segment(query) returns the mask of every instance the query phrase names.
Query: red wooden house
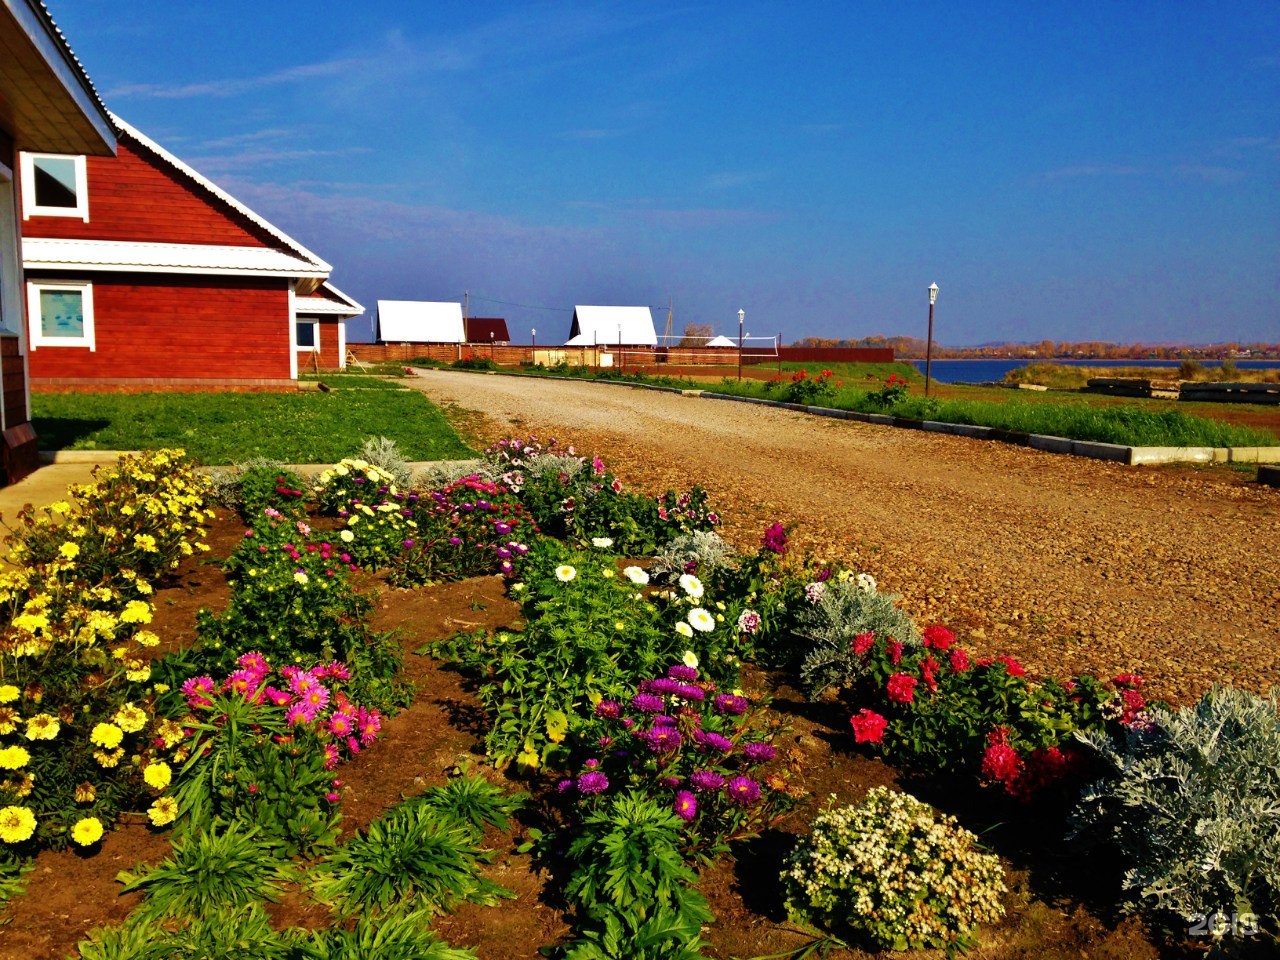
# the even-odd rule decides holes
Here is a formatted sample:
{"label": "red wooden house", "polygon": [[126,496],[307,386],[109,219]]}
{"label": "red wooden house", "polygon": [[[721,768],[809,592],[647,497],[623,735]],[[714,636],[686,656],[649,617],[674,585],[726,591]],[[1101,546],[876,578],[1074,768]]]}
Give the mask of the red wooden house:
{"label": "red wooden house", "polygon": [[23,153],[21,160],[21,217],[30,337],[30,375],[33,388],[78,390],[265,389],[293,387],[301,364],[338,368],[346,358],[344,319],[361,314],[361,306],[326,283],[330,265],[125,122],[112,115],[119,139],[116,157]]}
{"label": "red wooden house", "polygon": [[40,0],[6,0],[0,4],[0,436],[0,485],[16,482],[38,466],[37,439],[29,421],[28,355],[22,263],[18,176],[21,151],[45,151],[62,154],[110,156],[117,144],[114,127],[84,70]]}

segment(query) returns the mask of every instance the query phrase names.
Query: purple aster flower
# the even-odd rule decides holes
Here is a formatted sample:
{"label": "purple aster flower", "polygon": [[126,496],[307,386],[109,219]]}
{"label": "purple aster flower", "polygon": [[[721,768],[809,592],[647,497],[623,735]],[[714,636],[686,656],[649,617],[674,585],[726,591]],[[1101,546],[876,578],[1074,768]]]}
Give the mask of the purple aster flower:
{"label": "purple aster flower", "polygon": [[618,702],[605,699],[596,704],[595,711],[596,715],[603,718],[616,719],[621,716],[622,707]]}
{"label": "purple aster flower", "polygon": [[651,713],[658,713],[662,711],[665,705],[662,697],[653,694],[645,693],[638,693],[631,699],[631,705],[636,709],[642,712]]}
{"label": "purple aster flower", "polygon": [[573,787],[573,781],[570,779],[564,779],[558,782],[556,790],[560,793],[564,793],[570,791]]}
{"label": "purple aster flower", "polygon": [[[603,793],[609,787],[609,780],[604,773],[597,771],[589,771],[578,778],[576,786],[579,792],[584,795],[591,795]],[[757,785],[756,790],[758,796],[759,789]],[[750,781],[754,786],[754,781]]]}
{"label": "purple aster flower", "polygon": [[697,799],[691,791],[681,790],[676,795],[673,805],[674,812],[682,819],[687,822],[692,821],[697,813]]}
{"label": "purple aster flower", "polygon": [[725,777],[714,771],[705,770],[694,772],[689,779],[694,789],[700,792],[718,791],[725,783]]}
{"label": "purple aster flower", "polygon": [[738,776],[730,779],[726,786],[726,794],[730,800],[740,805],[746,806],[756,801],[761,795],[760,785],[753,779],[743,776]]}
{"label": "purple aster flower", "polygon": [[669,776],[661,779],[662,786],[673,788],[678,787],[681,781],[679,777]]}
{"label": "purple aster flower", "polygon": [[741,715],[745,713],[749,705],[745,698],[731,694],[723,694],[716,697],[713,703],[716,710],[721,713],[736,715]]}
{"label": "purple aster flower", "polygon": [[732,751],[733,745],[731,741],[718,733],[704,731],[700,731],[695,732],[694,737],[695,742],[705,747],[722,752],[727,753]]}
{"label": "purple aster flower", "polygon": [[782,555],[786,553],[788,545],[788,538],[782,523],[774,522],[766,531],[761,541],[762,545],[765,549],[778,555]]}
{"label": "purple aster flower", "polygon": [[754,742],[746,745],[743,752],[749,762],[756,763],[760,763],[767,762],[775,758],[776,752],[775,748],[770,744],[759,742]]}
{"label": "purple aster flower", "polygon": [[705,697],[705,692],[702,688],[689,684],[680,684],[676,692],[676,696],[689,701],[702,702]]}
{"label": "purple aster flower", "polygon": [[665,725],[656,725],[642,736],[653,753],[669,753],[679,749],[683,739],[676,727]]}
{"label": "purple aster flower", "polygon": [[672,695],[676,694],[681,685],[677,680],[666,678],[660,678],[652,680],[646,681],[640,687],[646,692],[661,695]]}
{"label": "purple aster flower", "polygon": [[669,667],[667,671],[667,676],[672,679],[687,682],[691,682],[696,680],[698,674],[696,669],[682,664],[677,664]]}

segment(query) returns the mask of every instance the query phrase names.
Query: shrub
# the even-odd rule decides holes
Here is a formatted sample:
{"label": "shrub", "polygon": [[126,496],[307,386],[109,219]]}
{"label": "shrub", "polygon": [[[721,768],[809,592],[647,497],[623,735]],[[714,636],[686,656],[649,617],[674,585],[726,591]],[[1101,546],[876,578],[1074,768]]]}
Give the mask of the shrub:
{"label": "shrub", "polygon": [[868,404],[877,409],[884,410],[892,409],[907,399],[909,390],[908,383],[905,379],[895,374],[891,374],[881,389],[868,392],[865,398]]}
{"label": "shrub", "polygon": [[1276,930],[1280,897],[1280,716],[1276,688],[1264,697],[1218,685],[1206,693],[1196,705],[1175,711],[1153,707],[1146,727],[1130,727],[1119,741],[1091,732],[1080,736],[1109,767],[1107,775],[1087,789],[1072,817],[1074,834],[1113,844],[1130,866],[1122,884],[1129,907],[1178,915],[1185,921],[1207,914],[1256,914]]}
{"label": "shrub", "polygon": [[841,382],[833,380],[833,371],[824,369],[816,377],[811,377],[804,368],[793,373],[788,377],[780,373],[766,383],[766,392],[784,402],[809,406],[828,404],[834,400],[837,387],[842,386]]}
{"label": "shrub", "polygon": [[403,455],[395,441],[383,436],[366,438],[362,446],[361,457],[371,465],[390,475],[396,487],[402,490],[409,490],[412,485],[412,467]]}
{"label": "shrub", "polygon": [[734,547],[712,530],[697,530],[681,534],[668,542],[656,556],[649,570],[659,582],[675,583],[682,574],[696,574],[701,580],[710,584],[718,583],[726,572],[736,569],[739,563]]}
{"label": "shrub", "polygon": [[999,898],[1006,890],[998,857],[980,852],[976,836],[911,796],[882,786],[871,789],[861,806],[830,807],[813,821],[811,834],[799,841],[782,874],[788,912],[792,918],[840,935],[847,931],[880,949],[966,948],[976,943],[975,926],[999,919],[1005,913]]}
{"label": "shrub", "polygon": [[246,523],[261,517],[266,510],[270,509],[287,518],[301,519],[306,517],[307,483],[297,474],[272,460],[252,461],[243,468],[239,478],[238,510]]}
{"label": "shrub", "polygon": [[491,358],[478,355],[469,350],[460,358],[450,363],[450,367],[461,370],[484,371],[491,371],[499,369],[498,364]]}

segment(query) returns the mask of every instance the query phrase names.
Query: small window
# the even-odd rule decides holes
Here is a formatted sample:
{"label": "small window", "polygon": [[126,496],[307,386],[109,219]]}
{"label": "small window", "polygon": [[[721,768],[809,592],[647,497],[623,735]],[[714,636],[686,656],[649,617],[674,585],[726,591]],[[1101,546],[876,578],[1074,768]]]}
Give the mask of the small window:
{"label": "small window", "polygon": [[300,321],[296,323],[296,336],[298,349],[305,348],[314,349],[318,347],[317,326],[316,322],[306,321]]}
{"label": "small window", "polygon": [[69,346],[95,348],[92,285],[87,283],[29,283],[29,306],[31,325],[31,344],[33,348],[41,346]]}
{"label": "small window", "polygon": [[86,162],[84,156],[22,154],[22,165],[24,218],[35,216],[57,216],[78,217],[87,222],[89,218],[88,211]]}

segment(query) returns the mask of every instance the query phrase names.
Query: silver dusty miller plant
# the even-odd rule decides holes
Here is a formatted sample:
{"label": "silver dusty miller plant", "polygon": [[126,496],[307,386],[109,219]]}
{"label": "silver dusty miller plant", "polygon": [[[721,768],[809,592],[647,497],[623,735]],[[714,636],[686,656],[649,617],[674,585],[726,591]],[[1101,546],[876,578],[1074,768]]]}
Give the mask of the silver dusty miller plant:
{"label": "silver dusty miller plant", "polygon": [[800,668],[801,686],[810,697],[817,697],[828,690],[852,686],[865,674],[865,659],[853,652],[853,641],[860,634],[872,632],[878,637],[892,637],[902,644],[906,654],[923,645],[921,635],[909,616],[896,606],[899,596],[878,591],[872,581],[864,575],[809,585],[796,612],[793,636],[798,647],[806,650]]}
{"label": "silver dusty miller plant", "polygon": [[657,554],[649,572],[660,583],[675,583],[685,572],[694,572],[700,580],[712,583],[724,572],[736,569],[738,561],[734,547],[713,531],[694,531],[674,538]]}
{"label": "silver dusty miller plant", "polygon": [[367,438],[362,445],[361,458],[372,465],[380,468],[391,475],[397,488],[403,491],[412,487],[413,468],[403,455],[394,440],[381,436]]}
{"label": "silver dusty miller plant", "polygon": [[1149,728],[1128,727],[1123,741],[1114,742],[1101,733],[1076,734],[1109,765],[1108,776],[1088,787],[1072,816],[1072,836],[1114,843],[1131,866],[1122,881],[1130,908],[1171,912],[1192,923],[1209,915],[1254,916],[1275,934],[1280,900],[1280,714],[1276,687],[1265,697],[1230,687],[1215,686],[1194,706],[1173,711],[1153,706]]}

